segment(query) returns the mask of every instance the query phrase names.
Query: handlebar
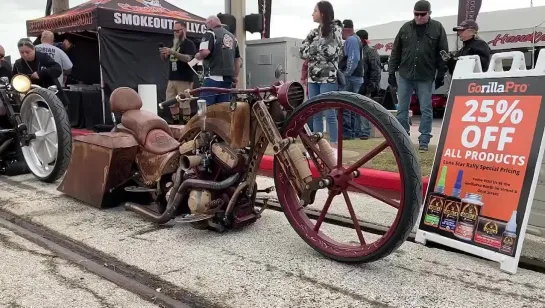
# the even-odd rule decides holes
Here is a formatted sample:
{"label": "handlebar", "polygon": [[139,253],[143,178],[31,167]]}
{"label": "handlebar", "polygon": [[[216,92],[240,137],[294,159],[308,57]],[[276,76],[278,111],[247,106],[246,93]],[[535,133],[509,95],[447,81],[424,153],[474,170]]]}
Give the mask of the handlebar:
{"label": "handlebar", "polygon": [[193,97],[193,95],[203,92],[214,92],[214,95],[227,94],[257,94],[265,92],[272,91],[276,89],[275,85],[267,87],[261,88],[257,87],[250,89],[239,89],[235,88],[227,89],[229,88],[207,87],[202,87],[191,90],[187,90],[183,93],[179,94],[175,97],[160,103],[159,106],[162,110],[165,107],[169,107],[176,104],[196,99],[198,97]]}

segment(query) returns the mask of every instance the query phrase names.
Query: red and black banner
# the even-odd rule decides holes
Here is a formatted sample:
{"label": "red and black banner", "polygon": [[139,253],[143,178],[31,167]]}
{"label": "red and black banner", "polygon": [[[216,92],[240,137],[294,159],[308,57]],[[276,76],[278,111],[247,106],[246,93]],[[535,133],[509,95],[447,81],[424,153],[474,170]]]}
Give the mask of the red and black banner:
{"label": "red and black banner", "polygon": [[261,35],[262,38],[270,38],[270,34],[271,14],[272,0],[258,0],[258,4],[259,14],[263,15],[264,30],[262,34]]}
{"label": "red and black banner", "polygon": [[476,21],[482,4],[482,0],[459,0],[458,17],[457,23],[458,25],[464,21],[465,20],[472,20]]}
{"label": "red and black banner", "polygon": [[56,32],[67,32],[89,30],[95,30],[99,27],[103,27],[148,32],[171,34],[174,22],[179,21],[185,21],[189,36],[201,36],[205,31],[204,19],[181,9],[163,0],[91,0],[61,13],[27,21],[27,35],[32,36],[39,36],[42,31],[49,30]]}

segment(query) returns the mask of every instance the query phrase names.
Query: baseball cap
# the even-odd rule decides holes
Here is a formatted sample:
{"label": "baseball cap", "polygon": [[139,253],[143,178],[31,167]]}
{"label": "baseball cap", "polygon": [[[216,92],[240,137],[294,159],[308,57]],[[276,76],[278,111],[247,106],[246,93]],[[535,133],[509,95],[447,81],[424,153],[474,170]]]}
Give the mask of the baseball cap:
{"label": "baseball cap", "polygon": [[431,5],[429,1],[423,0],[421,0],[416,2],[414,7],[414,11],[418,11],[429,12],[431,9]]}
{"label": "baseball cap", "polygon": [[477,31],[478,29],[478,24],[473,20],[465,20],[458,26],[453,28],[453,31],[465,30],[470,29]]}

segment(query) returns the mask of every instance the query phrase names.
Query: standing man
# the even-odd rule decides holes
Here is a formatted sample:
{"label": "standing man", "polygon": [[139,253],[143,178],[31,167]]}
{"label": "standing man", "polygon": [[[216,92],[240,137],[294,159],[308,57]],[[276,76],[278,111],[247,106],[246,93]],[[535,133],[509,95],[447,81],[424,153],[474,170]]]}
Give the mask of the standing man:
{"label": "standing man", "polygon": [[[419,0],[414,7],[414,20],[408,22],[403,25],[396,36],[390,58],[388,70],[389,74],[388,83],[393,87],[398,87],[399,104],[397,118],[408,133],[410,133],[409,120],[408,116],[412,92],[416,89],[420,105],[421,115],[419,143],[419,152],[428,152],[428,145],[432,136],[431,133],[433,117],[431,99],[435,79],[435,90],[444,84],[444,78],[447,68],[440,54],[442,50],[448,53],[448,43],[445,29],[440,22],[430,19],[431,11],[431,4],[425,0]],[[395,74],[399,70],[399,87]]]}
{"label": "standing man", "polygon": [[[236,38],[232,33],[223,28],[220,19],[216,16],[209,16],[206,21],[207,30],[205,33],[199,48],[199,52],[194,56],[198,60],[203,60],[204,72],[204,76],[203,87],[214,87],[230,89],[238,83],[238,77],[241,66],[240,52]],[[204,91],[200,93],[200,98],[205,99],[208,105],[231,101],[231,95],[227,94],[213,95],[217,93]]]}
{"label": "standing man", "polygon": [[65,85],[66,77],[71,73],[73,65],[71,61],[64,51],[58,47],[54,46],[54,34],[50,31],[44,31],[41,35],[41,44],[35,46],[35,50],[43,53],[47,53],[51,57],[61,66],[62,72],[58,79],[61,88]]}
{"label": "standing man", "polygon": [[[368,40],[368,32],[365,30],[360,30],[355,33],[360,39],[362,43],[362,58],[364,77],[364,82],[359,90],[359,94],[370,97],[376,96],[380,89],[381,72],[380,57],[376,49],[370,47]],[[369,138],[371,131],[370,122],[366,119],[362,118],[361,124],[362,132],[360,139],[365,140]]]}
{"label": "standing man", "polygon": [[479,38],[477,34],[478,28],[478,24],[472,20],[467,20],[462,22],[459,26],[453,28],[453,31],[457,32],[458,36],[463,43],[463,47],[459,50],[451,57],[447,61],[447,65],[449,69],[449,72],[452,76],[458,57],[470,55],[478,55],[480,59],[482,71],[486,72],[488,69],[491,57],[491,51],[489,45],[483,40]]}
{"label": "standing man", "polygon": [[[172,48],[164,47],[160,47],[160,54],[163,59],[168,59],[169,63],[169,78],[167,86],[166,95],[167,100],[172,98],[188,89],[192,89],[194,78],[194,72],[188,64],[191,60],[196,51],[196,47],[194,43],[186,37],[186,25],[180,21],[175,21],[173,32],[174,35]],[[179,106],[175,105],[170,107],[170,113],[175,124],[179,123],[183,125],[187,123],[191,117],[196,111],[195,103],[191,104],[191,102],[182,102]]]}
{"label": "standing man", "polygon": [[[343,21],[343,28],[342,37],[344,41],[343,56],[339,62],[339,68],[345,76],[346,84],[341,90],[356,93],[358,93],[364,81],[363,76],[363,67],[361,59],[362,44],[358,36],[354,32],[354,26],[352,20],[347,19]],[[351,111],[343,110],[343,137],[345,140],[349,140],[360,137],[363,137],[361,129],[361,123],[362,117]]]}

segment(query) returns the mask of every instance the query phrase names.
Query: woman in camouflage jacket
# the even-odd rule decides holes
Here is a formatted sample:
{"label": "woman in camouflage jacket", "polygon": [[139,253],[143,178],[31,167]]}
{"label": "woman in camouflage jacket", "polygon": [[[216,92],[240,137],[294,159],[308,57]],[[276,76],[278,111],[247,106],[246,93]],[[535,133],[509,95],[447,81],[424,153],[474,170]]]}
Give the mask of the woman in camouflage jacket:
{"label": "woman in camouflage jacket", "polygon": [[[314,22],[319,23],[318,27],[310,31],[300,48],[300,57],[308,62],[308,97],[311,98],[322,93],[338,90],[337,75],[338,62],[342,51],[342,25],[340,21],[334,19],[334,11],[332,5],[327,1],[319,1],[315,7],[313,14],[313,18]],[[326,110],[327,128],[332,146],[336,147],[338,135],[337,119],[335,110]],[[311,120],[313,131],[323,131],[323,114],[318,114]]]}

